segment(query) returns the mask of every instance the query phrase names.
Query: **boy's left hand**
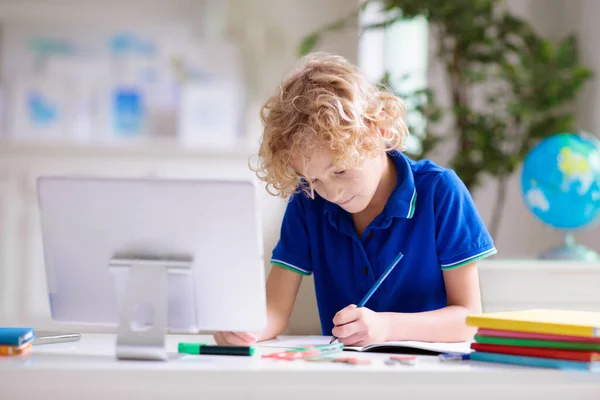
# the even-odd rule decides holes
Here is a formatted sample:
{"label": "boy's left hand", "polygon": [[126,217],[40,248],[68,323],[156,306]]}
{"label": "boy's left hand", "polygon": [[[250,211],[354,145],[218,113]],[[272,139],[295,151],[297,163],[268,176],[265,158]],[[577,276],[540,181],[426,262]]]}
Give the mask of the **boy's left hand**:
{"label": "boy's left hand", "polygon": [[375,343],[380,343],[386,341],[387,336],[387,326],[384,316],[365,307],[357,308],[357,305],[350,305],[337,313],[333,319],[334,327],[331,333],[336,336],[340,342],[347,346],[363,346]]}

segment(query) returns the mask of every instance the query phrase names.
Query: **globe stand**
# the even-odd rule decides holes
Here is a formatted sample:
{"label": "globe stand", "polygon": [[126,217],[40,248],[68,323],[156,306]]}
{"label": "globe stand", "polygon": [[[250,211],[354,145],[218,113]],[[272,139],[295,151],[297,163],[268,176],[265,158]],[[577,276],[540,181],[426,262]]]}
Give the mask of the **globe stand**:
{"label": "globe stand", "polygon": [[543,253],[539,257],[540,259],[549,260],[561,260],[584,261],[600,261],[600,255],[594,251],[582,245],[576,244],[573,232],[567,231],[564,236],[564,242],[562,246],[551,249]]}

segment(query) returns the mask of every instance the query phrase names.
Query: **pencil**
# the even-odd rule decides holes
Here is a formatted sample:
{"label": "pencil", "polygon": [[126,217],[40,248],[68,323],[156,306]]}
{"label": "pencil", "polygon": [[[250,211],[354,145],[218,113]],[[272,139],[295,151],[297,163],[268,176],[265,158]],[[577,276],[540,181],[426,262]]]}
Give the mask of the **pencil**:
{"label": "pencil", "polygon": [[[396,266],[402,258],[404,254],[400,253],[398,255],[389,266],[385,272],[380,277],[359,303],[357,306],[357,308],[363,307],[383,282]],[[331,344],[338,339],[334,335],[329,343]]]}

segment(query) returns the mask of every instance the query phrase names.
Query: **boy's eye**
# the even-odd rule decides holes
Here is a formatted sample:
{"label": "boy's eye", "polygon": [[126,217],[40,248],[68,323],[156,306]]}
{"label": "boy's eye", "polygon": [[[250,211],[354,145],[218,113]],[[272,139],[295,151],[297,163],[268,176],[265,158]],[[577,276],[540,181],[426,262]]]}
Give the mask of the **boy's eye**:
{"label": "boy's eye", "polygon": [[315,179],[310,182],[313,184],[315,184],[319,182],[319,179]]}
{"label": "boy's eye", "polygon": [[346,172],[346,170],[342,170],[341,171],[337,171],[336,170],[335,175],[344,175]]}

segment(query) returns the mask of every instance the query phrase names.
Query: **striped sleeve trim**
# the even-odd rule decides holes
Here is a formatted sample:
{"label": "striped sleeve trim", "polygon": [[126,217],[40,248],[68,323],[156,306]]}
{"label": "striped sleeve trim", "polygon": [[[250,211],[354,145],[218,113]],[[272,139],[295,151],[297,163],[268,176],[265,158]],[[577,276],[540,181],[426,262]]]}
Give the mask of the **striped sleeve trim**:
{"label": "striped sleeve trim", "polygon": [[417,194],[416,189],[415,189],[412,196],[410,205],[408,213],[407,218],[410,219],[414,216],[416,200],[417,198]]}
{"label": "striped sleeve trim", "polygon": [[497,249],[494,247],[485,251],[456,262],[448,264],[442,264],[441,267],[442,270],[449,270],[454,269],[473,262],[493,255],[497,253]]}
{"label": "striped sleeve trim", "polygon": [[304,276],[308,276],[311,275],[311,272],[303,269],[296,266],[280,260],[272,259],[271,264],[282,267],[284,268],[300,274]]}

